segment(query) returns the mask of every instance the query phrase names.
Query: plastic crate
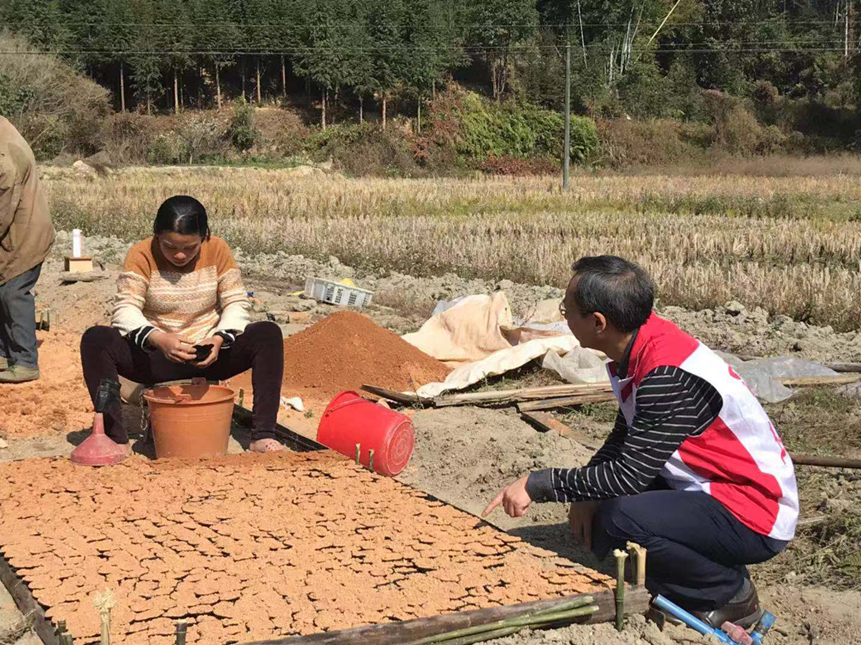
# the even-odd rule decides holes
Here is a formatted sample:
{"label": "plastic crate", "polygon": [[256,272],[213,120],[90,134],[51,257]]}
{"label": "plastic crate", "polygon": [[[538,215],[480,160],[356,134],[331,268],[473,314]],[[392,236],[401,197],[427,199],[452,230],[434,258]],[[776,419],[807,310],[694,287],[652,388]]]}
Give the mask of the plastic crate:
{"label": "plastic crate", "polygon": [[306,279],[304,295],[319,301],[340,306],[362,308],[370,304],[373,292],[353,286],[349,286],[337,282],[310,277]]}

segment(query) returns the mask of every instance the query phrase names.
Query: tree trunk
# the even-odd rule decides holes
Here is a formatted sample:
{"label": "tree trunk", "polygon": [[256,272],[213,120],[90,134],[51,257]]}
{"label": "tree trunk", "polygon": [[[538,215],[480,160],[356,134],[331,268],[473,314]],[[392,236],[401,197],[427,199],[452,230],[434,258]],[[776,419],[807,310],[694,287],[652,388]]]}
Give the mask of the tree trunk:
{"label": "tree trunk", "polygon": [[382,95],[382,126],[385,131],[387,124],[387,96],[384,92]]}
{"label": "tree trunk", "polygon": [[174,103],[175,113],[179,115],[180,109],[179,98],[178,75],[176,67],[174,67]]}
{"label": "tree trunk", "polygon": [[285,56],[281,54],[281,64],[282,86],[282,95],[285,99],[287,95],[286,88],[286,73]]}
{"label": "tree trunk", "polygon": [[364,119],[363,118],[363,108],[364,98],[360,94],[359,99],[360,106],[359,117],[359,124],[363,124]]}
{"label": "tree trunk", "polygon": [[417,129],[418,133],[421,133],[422,127],[422,100],[420,95],[417,102]]}
{"label": "tree trunk", "polygon": [[150,115],[152,114],[151,105],[151,93],[148,88],[147,93],[147,114]]}
{"label": "tree trunk", "polygon": [[219,112],[222,108],[222,98],[220,82],[220,67],[217,61],[215,64],[216,89],[217,91],[217,104]]}
{"label": "tree trunk", "polygon": [[322,110],[321,117],[322,129],[326,131],[327,125],[327,116],[326,109],[328,89],[324,89],[322,96]]}
{"label": "tree trunk", "polygon": [[432,81],[432,101],[435,102],[436,98],[436,80]]}
{"label": "tree trunk", "polygon": [[241,67],[241,72],[242,78],[241,82],[242,90],[242,95],[243,101],[247,100],[246,91],[246,62],[243,56]]}
{"label": "tree trunk", "polygon": [[125,112],[126,110],[125,96],[124,73],[124,67],[122,61],[120,64],[120,88],[121,108],[121,112]]}
{"label": "tree trunk", "polygon": [[332,106],[331,123],[334,125],[336,122],[337,113],[337,109],[339,104],[340,96],[340,91],[339,93],[340,88],[336,86],[335,90],[334,99]]}
{"label": "tree trunk", "polygon": [[311,86],[310,77],[306,77],[306,107],[309,108],[311,107]]}
{"label": "tree trunk", "polygon": [[261,80],[260,63],[260,59],[258,55],[256,63],[256,81],[257,101],[258,105],[262,105]]}

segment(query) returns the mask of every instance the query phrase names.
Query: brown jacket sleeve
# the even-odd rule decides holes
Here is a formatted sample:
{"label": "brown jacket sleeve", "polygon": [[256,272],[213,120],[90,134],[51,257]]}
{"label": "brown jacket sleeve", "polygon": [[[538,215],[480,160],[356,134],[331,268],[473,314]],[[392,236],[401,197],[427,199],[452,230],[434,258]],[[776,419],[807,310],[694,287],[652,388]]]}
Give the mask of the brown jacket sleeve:
{"label": "brown jacket sleeve", "polygon": [[54,241],[54,231],[46,199],[41,189],[35,158],[29,146],[7,119],[0,117],[0,285],[43,263]]}

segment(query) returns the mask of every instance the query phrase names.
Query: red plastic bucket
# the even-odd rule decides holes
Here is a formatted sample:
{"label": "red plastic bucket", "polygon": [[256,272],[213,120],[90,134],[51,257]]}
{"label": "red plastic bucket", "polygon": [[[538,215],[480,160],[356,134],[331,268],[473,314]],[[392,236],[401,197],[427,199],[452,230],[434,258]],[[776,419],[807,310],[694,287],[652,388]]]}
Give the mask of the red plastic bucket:
{"label": "red plastic bucket", "polygon": [[323,414],[319,425],[317,441],[325,446],[349,457],[355,457],[358,443],[360,447],[360,463],[369,468],[370,450],[374,450],[373,470],[381,475],[394,476],[400,473],[408,464],[413,451],[415,434],[411,420],[406,416],[364,399],[355,391],[346,391],[336,396],[329,404]]}

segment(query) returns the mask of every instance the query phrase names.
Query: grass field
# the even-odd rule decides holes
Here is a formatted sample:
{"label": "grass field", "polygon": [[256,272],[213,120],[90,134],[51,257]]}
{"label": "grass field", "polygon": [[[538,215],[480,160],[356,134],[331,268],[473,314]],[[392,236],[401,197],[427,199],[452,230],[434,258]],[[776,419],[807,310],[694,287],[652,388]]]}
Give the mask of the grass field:
{"label": "grass field", "polygon": [[821,173],[804,174],[801,163],[771,177],[750,171],[720,176],[648,175],[579,175],[572,178],[572,190],[562,194],[557,178],[452,180],[350,179],[332,175],[300,179],[287,170],[231,169],[174,173],[139,171],[95,178],[58,175],[46,181],[57,227],[134,240],[148,235],[156,208],[165,197],[180,193],[196,196],[209,209],[213,231],[246,252],[287,252],[319,257],[334,255],[347,265],[424,276],[452,272],[465,276],[564,286],[573,260],[582,255],[613,253],[638,261],[652,273],[659,285],[661,302],[693,308],[711,307],[732,300],[842,330],[861,328],[861,310],[856,301],[861,288],[861,185],[855,172],[838,173],[833,165]]}

